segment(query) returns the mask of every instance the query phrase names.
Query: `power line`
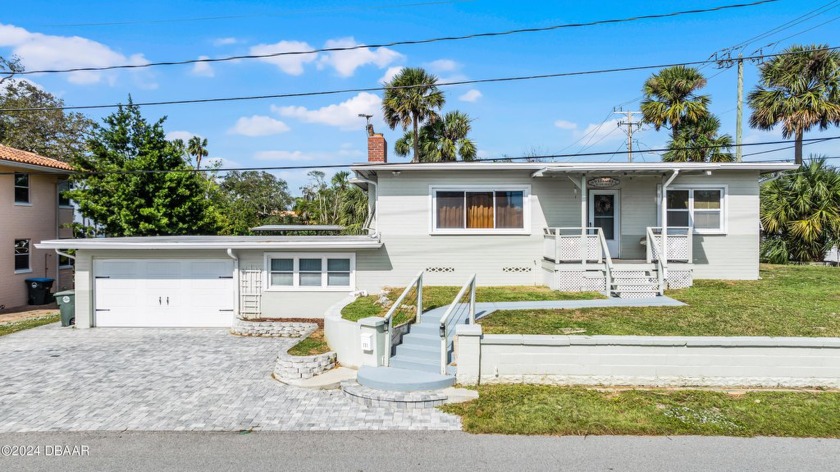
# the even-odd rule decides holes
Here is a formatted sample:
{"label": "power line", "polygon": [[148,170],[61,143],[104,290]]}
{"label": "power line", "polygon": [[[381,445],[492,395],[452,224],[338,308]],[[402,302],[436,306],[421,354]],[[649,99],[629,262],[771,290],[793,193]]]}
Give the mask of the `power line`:
{"label": "power line", "polygon": [[243,15],[225,15],[201,17],[194,17],[167,19],[131,20],[103,22],[75,23],[36,24],[31,26],[42,27],[78,27],[101,26],[117,26],[141,24],[159,24],[226,20],[271,17],[280,17],[298,14],[314,14],[326,12],[356,11],[370,9],[393,9],[410,7],[429,6],[470,2],[475,0],[442,0],[436,1],[401,4],[350,5],[341,7],[310,9],[287,10],[280,13],[267,13]]}
{"label": "power line", "polygon": [[838,0],[834,0],[832,1],[778,26],[741,42],[723,51],[729,51],[744,48],[754,42],[768,37],[785,30],[816,17],[832,9],[837,7]]}
{"label": "power line", "polygon": [[[626,72],[665,68],[677,66],[687,66],[719,62],[711,59],[706,60],[676,63],[581,71],[521,76],[466,80],[432,84],[422,84],[393,87],[382,86],[378,87],[357,88],[322,91],[232,97],[219,97],[215,98],[141,102],[133,102],[134,106],[152,106],[244,101],[331,95],[350,93],[374,92],[390,90],[425,87],[432,85],[443,87],[471,84],[511,82],[519,81],[612,73]],[[71,110],[116,108],[126,104],[104,104],[99,105],[64,106],[58,107],[0,108],[0,113],[13,112],[59,110]],[[766,55],[744,57],[743,59],[764,58],[809,53],[814,51],[808,51],[788,52]],[[840,47],[831,47],[816,50],[832,51],[840,49]]]}
{"label": "power line", "polygon": [[[354,164],[332,164],[288,166],[264,166],[258,167],[186,169],[180,170],[158,170],[154,169],[144,170],[120,170],[85,172],[72,172],[76,174],[89,175],[124,174],[188,173],[244,171],[312,170],[317,169],[345,168],[353,166],[363,166],[364,164],[358,163]],[[595,152],[572,154],[550,154],[546,155],[485,158],[479,158],[469,162],[503,162],[517,160],[552,159],[570,157],[588,157],[620,154],[618,150],[613,152]],[[648,149],[652,153],[674,150],[701,149],[709,149],[734,146],[714,145],[686,148],[668,148]],[[780,140],[758,143],[745,143],[740,146],[756,146],[794,143],[796,140]],[[832,136],[833,137],[803,139],[803,142],[839,140],[840,136]],[[393,162],[389,163],[377,163],[376,166],[394,166],[407,164],[402,162]],[[434,162],[421,162],[412,164],[421,166],[440,163]],[[54,175],[54,173],[29,172],[34,175],[47,174]],[[0,175],[10,175],[16,172],[0,172]]]}
{"label": "power line", "polygon": [[658,19],[751,7],[769,3],[774,3],[780,0],[759,0],[754,2],[725,5],[706,9],[698,9],[614,19],[598,20],[587,22],[560,24],[543,27],[516,29],[504,31],[479,33],[464,35],[411,40],[395,41],[376,44],[323,48],[300,51],[288,51],[265,54],[231,56],[216,58],[182,60],[153,62],[142,64],[127,64],[97,67],[82,67],[62,69],[48,69],[18,72],[16,75],[102,71],[121,69],[133,69],[163,66],[186,65],[200,63],[211,63],[241,60],[269,58],[292,55],[301,55],[372,48],[425,44],[448,41],[458,41],[471,39],[543,32],[564,29],[629,22],[652,19]]}

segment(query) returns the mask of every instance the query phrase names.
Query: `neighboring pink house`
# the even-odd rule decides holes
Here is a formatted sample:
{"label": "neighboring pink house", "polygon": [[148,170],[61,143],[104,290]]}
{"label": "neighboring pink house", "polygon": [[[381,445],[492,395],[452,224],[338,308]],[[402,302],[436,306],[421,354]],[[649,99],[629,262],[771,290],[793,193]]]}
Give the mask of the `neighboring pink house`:
{"label": "neighboring pink house", "polygon": [[72,230],[68,227],[73,220],[74,210],[70,201],[61,196],[62,191],[68,188],[67,178],[72,168],[67,163],[0,144],[0,309],[24,305],[28,302],[25,279],[35,277],[49,277],[54,279],[53,292],[74,287],[72,261],[57,255],[53,250],[37,250],[34,245],[44,240],[72,237]]}

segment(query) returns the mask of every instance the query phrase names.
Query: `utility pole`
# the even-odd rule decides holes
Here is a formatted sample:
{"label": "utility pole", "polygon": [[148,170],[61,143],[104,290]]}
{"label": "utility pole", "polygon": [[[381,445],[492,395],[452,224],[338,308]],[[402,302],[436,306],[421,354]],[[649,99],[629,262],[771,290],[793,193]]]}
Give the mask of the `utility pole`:
{"label": "utility pole", "polygon": [[737,107],[736,130],[736,162],[742,162],[742,138],[743,102],[743,55],[739,53],[737,61],[737,71],[738,75],[737,82]]}
{"label": "utility pole", "polygon": [[633,121],[635,115],[641,115],[641,111],[625,111],[621,108],[617,109],[614,108],[613,114],[625,115],[627,121],[621,120],[617,122],[617,126],[620,127],[626,126],[627,142],[628,162],[633,162],[632,151],[633,153],[633,131],[641,129],[642,121]]}

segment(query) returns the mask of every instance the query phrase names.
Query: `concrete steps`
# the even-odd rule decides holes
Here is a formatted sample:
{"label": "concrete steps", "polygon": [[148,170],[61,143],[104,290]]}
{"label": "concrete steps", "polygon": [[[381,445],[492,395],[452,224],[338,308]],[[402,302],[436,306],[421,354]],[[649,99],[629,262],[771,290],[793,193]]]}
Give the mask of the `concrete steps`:
{"label": "concrete steps", "polygon": [[659,284],[657,276],[653,271],[641,268],[620,267],[615,269],[611,272],[612,280],[612,284],[610,288],[610,295],[620,298],[653,298],[659,295]]}
{"label": "concrete steps", "polygon": [[376,367],[364,366],[358,371],[357,382],[363,386],[380,390],[405,392],[438,390],[454,385],[456,377],[436,373],[396,367]]}

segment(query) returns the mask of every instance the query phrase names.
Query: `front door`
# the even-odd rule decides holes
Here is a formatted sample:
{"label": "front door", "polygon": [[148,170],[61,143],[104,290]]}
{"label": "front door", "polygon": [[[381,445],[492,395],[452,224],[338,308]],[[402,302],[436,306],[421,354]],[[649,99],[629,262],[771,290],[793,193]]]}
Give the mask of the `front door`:
{"label": "front door", "polygon": [[615,258],[619,258],[620,236],[620,199],[618,190],[590,190],[589,195],[589,226],[602,229],[611,257]]}

